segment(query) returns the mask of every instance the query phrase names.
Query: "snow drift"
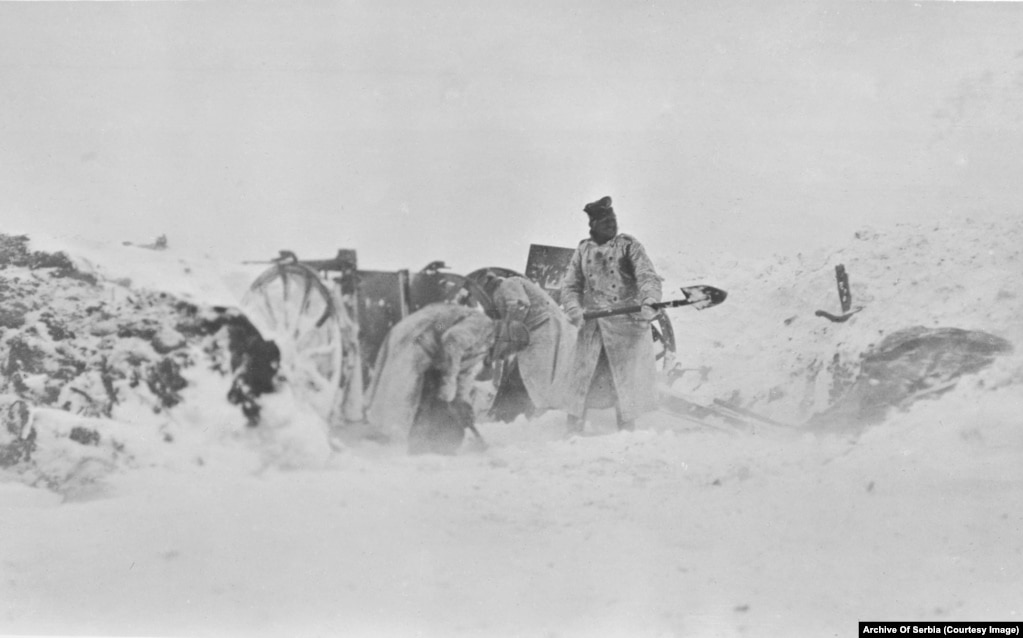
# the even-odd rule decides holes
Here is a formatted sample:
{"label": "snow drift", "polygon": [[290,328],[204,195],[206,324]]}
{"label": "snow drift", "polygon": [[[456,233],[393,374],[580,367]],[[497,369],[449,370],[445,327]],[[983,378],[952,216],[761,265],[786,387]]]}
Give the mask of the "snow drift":
{"label": "snow drift", "polygon": [[[0,632],[285,635],[844,635],[866,619],[1018,620],[1023,612],[1023,517],[1013,505],[1023,497],[1023,405],[1021,223],[1010,219],[948,219],[929,225],[862,230],[843,246],[753,262],[730,256],[695,264],[682,254],[659,259],[666,290],[704,282],[729,290],[727,304],[704,312],[672,311],[682,372],[673,389],[706,405],[720,399],[795,427],[764,427],[748,432],[704,428],[664,413],[645,416],[635,433],[613,434],[613,417],[597,423],[608,435],[564,440],[561,414],[480,427],[491,448],[450,458],[413,457],[373,444],[332,452],[322,422],[283,388],[261,398],[258,428],[230,400],[230,352],[224,331],[192,329],[236,302],[255,273],[203,257],[161,251],[33,237],[24,254],[63,252],[68,262],[11,263],[0,269],[5,448],[0,495],[6,522],[0,529]],[[907,329],[977,331],[999,346],[976,367],[932,356],[935,392],[889,405],[881,419],[854,419],[856,427],[836,427],[828,413],[870,385],[877,354]],[[833,269],[841,263],[849,273],[853,302],[864,309],[839,324],[814,315],[820,309],[839,314]],[[30,460],[23,440],[36,430]]]}

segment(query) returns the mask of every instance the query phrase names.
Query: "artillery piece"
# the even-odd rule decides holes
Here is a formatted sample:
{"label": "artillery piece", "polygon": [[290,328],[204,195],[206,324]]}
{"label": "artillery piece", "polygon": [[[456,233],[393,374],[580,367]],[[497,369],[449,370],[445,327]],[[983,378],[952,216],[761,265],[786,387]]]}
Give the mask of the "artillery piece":
{"label": "artillery piece", "polygon": [[[480,268],[464,276],[448,272],[443,261],[433,261],[417,272],[360,270],[355,250],[341,249],[333,259],[301,260],[291,251],[280,251],[279,256],[267,262],[271,266],[256,278],[241,303],[245,312],[266,340],[273,340],[280,351],[280,373],[288,379],[298,397],[330,423],[363,420],[363,392],[368,385],[376,356],[392,326],[429,303],[454,303],[477,307],[491,317],[496,317],[495,304],[481,286],[488,272],[504,276],[525,276],[545,289],[556,301],[573,249],[533,244],[530,249],[524,275],[503,267]],[[674,364],[675,340],[670,320],[663,311],[651,327],[658,358],[666,370]]]}

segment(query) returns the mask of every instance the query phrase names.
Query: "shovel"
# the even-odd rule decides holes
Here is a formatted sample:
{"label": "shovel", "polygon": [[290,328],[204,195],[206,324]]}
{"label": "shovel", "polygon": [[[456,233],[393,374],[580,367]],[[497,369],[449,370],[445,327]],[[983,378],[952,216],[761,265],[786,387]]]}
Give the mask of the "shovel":
{"label": "shovel", "polygon": [[[723,290],[708,285],[698,285],[694,286],[684,287],[680,289],[686,298],[655,303],[649,305],[655,309],[673,308],[691,305],[698,310],[709,308],[721,304],[727,298],[727,293]],[[584,320],[588,320],[624,314],[638,313],[643,309],[643,305],[632,305],[584,312],[583,316]]]}

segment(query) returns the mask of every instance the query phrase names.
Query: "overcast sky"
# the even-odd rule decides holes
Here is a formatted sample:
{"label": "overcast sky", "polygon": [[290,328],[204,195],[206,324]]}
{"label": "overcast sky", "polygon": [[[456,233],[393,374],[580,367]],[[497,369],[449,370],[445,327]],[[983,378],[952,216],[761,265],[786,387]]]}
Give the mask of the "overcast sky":
{"label": "overcast sky", "polygon": [[655,256],[690,252],[792,252],[823,239],[843,238],[862,226],[959,210],[981,215],[1023,213],[1021,130],[1023,126],[1023,3],[875,2],[652,2],[607,0],[489,2],[356,0],[348,2],[221,3],[0,2],[0,220],[34,218],[81,233],[144,242],[166,232],[172,245],[212,251],[237,259],[270,257],[283,247],[309,258],[330,256],[340,247],[357,248],[364,268],[416,268],[440,258],[459,272],[490,264],[522,269],[530,242],[572,246],[587,233],[582,204],[612,194],[622,230],[639,236]]}

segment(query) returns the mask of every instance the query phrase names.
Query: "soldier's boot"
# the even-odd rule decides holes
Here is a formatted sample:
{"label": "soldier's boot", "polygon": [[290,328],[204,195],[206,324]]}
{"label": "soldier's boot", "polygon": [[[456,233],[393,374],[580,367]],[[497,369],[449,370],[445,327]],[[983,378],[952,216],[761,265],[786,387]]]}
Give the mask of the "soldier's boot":
{"label": "soldier's boot", "polygon": [[580,435],[583,434],[585,423],[584,418],[569,414],[566,420],[566,436]]}
{"label": "soldier's boot", "polygon": [[635,431],[635,419],[624,419],[621,412],[620,407],[616,405],[616,412],[617,426],[619,431]]}

